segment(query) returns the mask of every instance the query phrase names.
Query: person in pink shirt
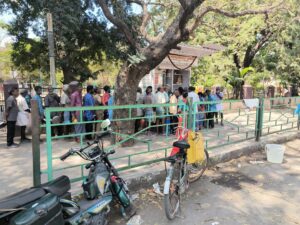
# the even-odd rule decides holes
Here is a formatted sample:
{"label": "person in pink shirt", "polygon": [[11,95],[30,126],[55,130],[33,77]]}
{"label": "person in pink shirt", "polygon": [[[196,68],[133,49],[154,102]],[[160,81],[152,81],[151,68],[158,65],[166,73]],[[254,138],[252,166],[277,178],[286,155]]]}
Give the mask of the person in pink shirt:
{"label": "person in pink shirt", "polygon": [[[73,91],[70,98],[71,102],[71,107],[82,107],[82,88],[79,84],[78,82],[71,82],[70,85],[72,87]],[[85,132],[84,125],[85,124],[78,124],[74,125],[75,130],[75,134],[81,134]],[[82,122],[80,118],[80,111],[76,111],[72,113],[72,121],[76,123],[77,122]],[[79,142],[79,136],[76,136],[75,139],[76,142]]]}

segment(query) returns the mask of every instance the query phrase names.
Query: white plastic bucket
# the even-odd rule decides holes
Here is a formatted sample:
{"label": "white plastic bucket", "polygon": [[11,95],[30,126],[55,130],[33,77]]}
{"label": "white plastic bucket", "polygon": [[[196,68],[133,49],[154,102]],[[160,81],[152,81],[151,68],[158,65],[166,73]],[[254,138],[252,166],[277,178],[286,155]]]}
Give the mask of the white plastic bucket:
{"label": "white plastic bucket", "polygon": [[276,144],[268,144],[265,146],[265,150],[267,155],[267,160],[272,163],[282,163],[283,161],[285,149],[285,146]]}

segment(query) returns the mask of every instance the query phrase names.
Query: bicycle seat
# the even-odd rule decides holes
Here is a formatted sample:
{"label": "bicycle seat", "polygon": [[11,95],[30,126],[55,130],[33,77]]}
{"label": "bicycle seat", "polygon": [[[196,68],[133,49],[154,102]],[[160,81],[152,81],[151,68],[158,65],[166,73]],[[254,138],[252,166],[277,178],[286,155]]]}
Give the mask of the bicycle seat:
{"label": "bicycle seat", "polygon": [[190,148],[190,145],[185,141],[177,141],[173,143],[174,148],[175,147],[178,147],[180,149],[186,149]]}

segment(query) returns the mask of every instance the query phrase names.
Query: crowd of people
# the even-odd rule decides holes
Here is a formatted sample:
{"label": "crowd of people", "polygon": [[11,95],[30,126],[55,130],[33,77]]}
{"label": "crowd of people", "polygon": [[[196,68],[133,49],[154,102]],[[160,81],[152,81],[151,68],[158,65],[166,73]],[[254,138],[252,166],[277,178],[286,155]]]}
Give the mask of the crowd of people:
{"label": "crowd of people", "polygon": [[[158,134],[162,133],[166,133],[166,125],[169,124],[168,133],[175,133],[178,122],[178,116],[188,109],[188,99],[191,98],[193,102],[197,102],[195,126],[197,131],[203,128],[214,128],[215,120],[221,119],[221,124],[223,127],[223,108],[221,102],[223,98],[223,94],[221,88],[217,87],[214,94],[209,90],[196,94],[194,86],[187,89],[180,87],[172,92],[168,86],[159,87],[153,94],[153,88],[149,85],[143,94],[140,87],[137,91],[136,104],[140,105],[145,104],[156,104],[152,107],[141,107],[136,109],[135,133],[141,129],[153,124]],[[26,127],[30,125],[31,116],[30,115],[31,109],[30,100],[33,99],[37,102],[39,117],[43,124],[45,118],[44,109],[48,107],[80,107],[85,106],[89,107],[98,106],[112,106],[115,102],[109,86],[105,86],[102,90],[89,84],[86,88],[86,92],[83,96],[83,88],[79,83],[75,81],[63,86],[61,96],[56,93],[52,87],[48,87],[48,94],[42,99],[42,86],[34,86],[35,93],[32,97],[26,89],[21,90],[19,94],[19,88],[12,88],[9,92],[10,96],[6,100],[7,141],[7,146],[11,148],[19,147],[14,141],[15,133],[15,127],[19,125],[21,132],[21,143],[31,141],[26,136]],[[51,126],[51,132],[52,136],[70,135],[74,130],[75,141],[79,142],[81,133],[86,133],[86,140],[92,140],[94,131],[100,131],[100,124],[93,121],[98,120],[113,119],[113,110],[91,110],[84,110],[83,113],[76,111],[50,112],[51,123],[56,124],[64,124],[64,126]],[[167,103],[173,104],[167,107],[160,105]],[[77,123],[75,122],[85,120],[85,123]],[[209,103],[201,104],[201,102],[211,102]],[[69,125],[72,123],[74,126]]]}
{"label": "crowd of people", "polygon": [[[106,106],[113,105],[113,97],[111,94],[111,90],[109,86],[104,86],[104,94],[101,95],[101,88],[95,88],[91,85],[88,85],[86,89],[86,93],[83,97],[82,86],[77,82],[72,82],[68,85],[64,85],[63,87],[61,96],[54,92],[53,88],[49,86],[47,95],[43,99],[42,94],[42,86],[34,86],[34,93],[32,97],[26,89],[21,90],[19,94],[19,88],[14,87],[9,90],[9,96],[6,100],[6,113],[7,135],[7,146],[10,148],[15,148],[20,146],[14,142],[15,132],[16,126],[19,126],[21,131],[21,143],[30,141],[30,139],[26,137],[26,127],[31,125],[31,108],[30,101],[31,99],[36,100],[38,108],[38,112],[41,123],[45,123],[45,116],[44,109],[48,107],[64,107],[101,106],[99,105]],[[80,111],[71,112],[69,111],[64,111],[63,113],[57,112],[51,112],[50,116],[52,124],[56,124],[60,123],[67,126],[51,126],[51,136],[59,135],[69,135],[73,128],[76,135],[75,141],[79,142],[80,134],[87,133],[86,139],[91,140],[94,130],[94,126],[93,122],[95,119],[100,120],[108,118],[112,120],[113,114],[113,110],[106,110],[103,112],[95,110],[87,110],[83,112],[82,119],[91,123],[79,124],[75,124],[74,127],[67,125],[72,122],[81,121],[81,115]],[[98,123],[95,127],[96,131],[100,131],[100,126]]]}
{"label": "crowd of people", "polygon": [[[138,132],[141,127],[149,126],[149,123],[155,124],[158,133],[162,133],[166,132],[165,125],[170,124],[170,133],[175,134],[179,115],[188,110],[188,99],[191,98],[193,102],[198,102],[195,113],[196,115],[195,126],[196,130],[200,130],[204,128],[214,128],[214,124],[219,122],[219,118],[221,119],[220,123],[223,127],[223,107],[221,102],[224,96],[220,87],[217,87],[215,92],[213,94],[210,90],[206,90],[203,94],[202,92],[196,93],[194,87],[190,87],[187,89],[180,87],[172,92],[170,90],[168,86],[158,87],[157,91],[154,94],[152,86],[148,86],[144,95],[139,87],[137,94],[136,104],[164,104],[168,103],[173,104],[168,107],[158,106],[152,107],[148,107],[141,109],[137,109],[137,116],[146,119],[137,119],[135,125],[135,132]],[[201,104],[201,102],[211,102],[209,103]]]}

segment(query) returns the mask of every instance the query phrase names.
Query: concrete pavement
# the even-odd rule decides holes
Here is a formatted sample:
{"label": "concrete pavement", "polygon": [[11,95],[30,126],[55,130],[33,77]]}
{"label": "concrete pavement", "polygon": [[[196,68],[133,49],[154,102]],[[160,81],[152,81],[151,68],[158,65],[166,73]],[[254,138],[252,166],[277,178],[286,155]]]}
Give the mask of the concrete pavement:
{"label": "concrete pavement", "polygon": [[[300,140],[296,139],[285,144],[286,148],[287,147],[283,164],[273,164],[266,162],[266,157],[263,151],[254,153],[226,163],[219,164],[206,172],[204,177],[192,185],[183,199],[182,210],[179,216],[173,221],[168,221],[164,215],[163,204],[163,199],[149,189],[143,189],[139,191],[139,198],[136,203],[138,207],[138,214],[143,221],[142,225],[234,225],[295,225],[300,224],[300,192],[299,188],[300,184]],[[126,224],[117,214],[114,213],[111,225]],[[249,162],[256,160],[265,162],[262,164],[252,164]]]}

